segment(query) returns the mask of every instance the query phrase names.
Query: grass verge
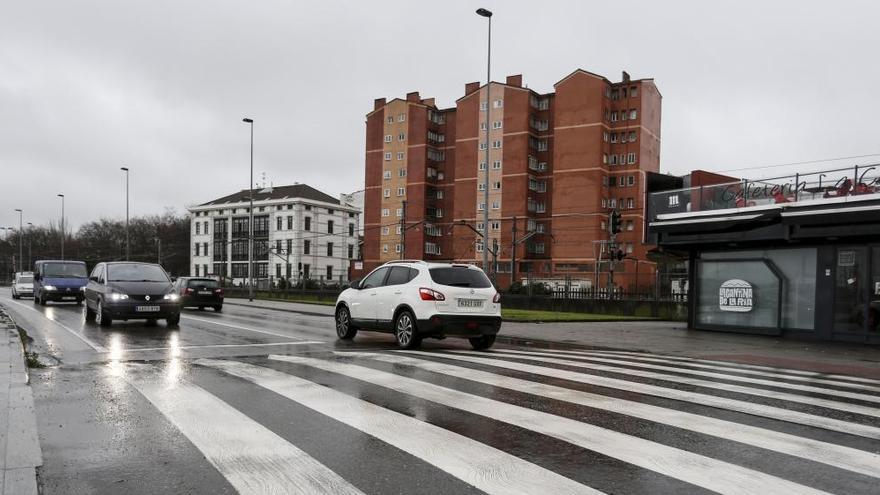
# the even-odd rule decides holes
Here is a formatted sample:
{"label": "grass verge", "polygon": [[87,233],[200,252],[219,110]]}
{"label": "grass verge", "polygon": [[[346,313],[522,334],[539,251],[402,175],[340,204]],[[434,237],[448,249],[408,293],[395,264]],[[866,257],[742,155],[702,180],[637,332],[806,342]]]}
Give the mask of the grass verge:
{"label": "grass verge", "polygon": [[502,308],[502,317],[504,321],[519,322],[589,322],[612,321],[647,321],[656,320],[659,318],[648,317],[628,316],[586,313],[562,312],[534,310],[512,309]]}

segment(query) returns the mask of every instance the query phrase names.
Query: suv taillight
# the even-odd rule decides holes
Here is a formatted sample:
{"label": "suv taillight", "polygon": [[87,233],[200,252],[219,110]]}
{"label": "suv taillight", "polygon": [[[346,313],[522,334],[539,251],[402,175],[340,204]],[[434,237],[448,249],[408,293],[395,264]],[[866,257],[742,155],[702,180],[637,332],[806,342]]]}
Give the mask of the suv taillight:
{"label": "suv taillight", "polygon": [[194,292],[195,291],[191,288],[186,288],[185,290],[185,294],[193,294]]}
{"label": "suv taillight", "polygon": [[224,290],[221,288],[215,289],[215,293],[222,296],[224,294]]}
{"label": "suv taillight", "polygon": [[429,288],[420,288],[419,292],[421,300],[426,301],[445,301],[445,295]]}
{"label": "suv taillight", "polygon": [[496,293],[494,297],[493,298],[493,303],[500,303],[501,297],[500,293]]}

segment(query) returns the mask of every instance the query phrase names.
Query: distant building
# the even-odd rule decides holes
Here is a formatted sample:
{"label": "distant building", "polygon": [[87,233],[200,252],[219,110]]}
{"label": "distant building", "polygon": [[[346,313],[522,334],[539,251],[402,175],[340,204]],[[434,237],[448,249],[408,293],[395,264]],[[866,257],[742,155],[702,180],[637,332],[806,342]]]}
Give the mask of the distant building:
{"label": "distant building", "polygon": [[[305,279],[326,283],[347,283],[349,260],[359,258],[358,248],[360,209],[340,201],[305,184],[254,189],[254,278],[264,285],[278,279],[287,279],[294,285]],[[220,277],[241,285],[248,281],[249,190],[243,190],[190,208],[192,229],[191,275]]]}
{"label": "distant building", "polygon": [[[626,254],[617,270],[637,273],[640,262],[643,280],[650,280],[655,266],[646,257],[650,247],[643,242],[645,173],[659,171],[661,96],[652,79],[631,80],[626,72],[618,83],[583,70],[576,70],[555,84],[553,93],[540,93],[523,86],[521,75],[508,76],[505,83],[492,82],[487,99],[487,86],[469,82],[453,108],[437,108],[433,98],[422,99],[417,91],[393,100],[377,99],[366,119],[366,135],[363,272],[397,257],[481,264],[484,241],[474,230],[486,233],[489,248],[497,245],[497,281],[503,287],[515,280],[575,280],[588,287],[598,278],[598,264],[606,266],[611,249]],[[622,229],[612,247],[607,222],[614,209],[622,215]],[[635,284],[635,279],[623,274],[614,280],[621,285]],[[484,174],[489,174],[489,202],[484,203]],[[489,160],[485,160],[485,133],[489,133]],[[483,209],[489,209],[489,225],[483,225]]]}

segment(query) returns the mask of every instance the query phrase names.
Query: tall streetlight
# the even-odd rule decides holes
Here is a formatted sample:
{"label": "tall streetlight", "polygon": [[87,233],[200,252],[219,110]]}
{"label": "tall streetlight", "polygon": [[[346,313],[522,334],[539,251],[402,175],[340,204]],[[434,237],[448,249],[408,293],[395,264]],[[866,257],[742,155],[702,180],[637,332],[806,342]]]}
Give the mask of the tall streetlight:
{"label": "tall streetlight", "polygon": [[484,193],[483,197],[484,201],[482,239],[483,248],[482,253],[482,264],[484,270],[488,270],[488,235],[487,237],[489,222],[489,166],[490,156],[489,147],[491,123],[490,117],[492,104],[490,96],[491,80],[490,70],[491,64],[491,24],[492,12],[483,8],[476,9],[477,14],[488,19],[488,38],[487,61],[486,110],[485,161],[486,165],[484,173]]}
{"label": "tall streetlight", "polygon": [[126,213],[125,236],[125,257],[126,261],[129,261],[130,252],[129,235],[129,168],[125,167],[122,167],[119,169],[125,172],[126,184],[125,190],[126,192]]}
{"label": "tall streetlight", "polygon": [[253,287],[254,279],[253,275],[254,267],[253,259],[254,243],[253,207],[253,123],[253,119],[249,118],[243,118],[242,122],[250,124],[250,166],[249,197],[250,204],[249,213],[249,240],[248,261],[249,293],[249,300],[253,302],[254,294]]}
{"label": "tall streetlight", "polygon": [[62,262],[65,258],[64,258],[65,224],[65,202],[64,198],[65,198],[64,194],[58,194],[57,196],[61,198],[61,258]]}
{"label": "tall streetlight", "polygon": [[20,219],[18,232],[19,244],[19,272],[23,272],[23,259],[22,261],[23,253],[23,246],[22,227],[22,223],[23,213],[22,209],[14,209],[19,213]]}
{"label": "tall streetlight", "polygon": [[28,264],[29,268],[33,266],[32,263],[32,232],[33,224],[30,222],[27,223],[28,227],[28,231],[29,247],[28,254],[29,252],[28,259]]}

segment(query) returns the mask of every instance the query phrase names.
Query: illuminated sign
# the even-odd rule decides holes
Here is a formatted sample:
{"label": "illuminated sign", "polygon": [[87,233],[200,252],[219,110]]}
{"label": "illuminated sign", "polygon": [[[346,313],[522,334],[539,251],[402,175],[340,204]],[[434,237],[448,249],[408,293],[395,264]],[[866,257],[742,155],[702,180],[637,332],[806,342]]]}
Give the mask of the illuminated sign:
{"label": "illuminated sign", "polygon": [[738,312],[749,312],[753,309],[754,295],[754,290],[752,286],[749,282],[738,279],[731,279],[722,283],[719,290],[719,309],[723,311]]}

